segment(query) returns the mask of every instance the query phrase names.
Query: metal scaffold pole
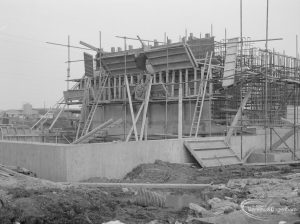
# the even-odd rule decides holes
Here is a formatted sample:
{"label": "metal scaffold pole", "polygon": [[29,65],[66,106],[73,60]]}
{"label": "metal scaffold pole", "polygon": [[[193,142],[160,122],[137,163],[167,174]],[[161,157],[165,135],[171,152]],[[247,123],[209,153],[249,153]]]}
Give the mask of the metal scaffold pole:
{"label": "metal scaffold pole", "polygon": [[[124,97],[123,95],[124,99],[124,141],[126,138],[127,121],[126,102],[126,92],[124,87]],[[125,80],[126,77],[127,80],[127,43],[126,39],[128,38],[124,37],[124,49],[125,53],[124,58],[124,80]],[[135,133],[137,139],[137,132],[136,134]],[[124,86],[125,85],[125,81],[124,82]],[[135,120],[131,121],[134,122],[134,121]]]}
{"label": "metal scaffold pole", "polygon": [[[242,71],[243,63],[243,27],[243,17],[242,4],[242,0],[240,0],[240,37],[241,41],[240,46],[240,70],[241,74],[240,76],[241,80],[240,89],[240,103],[242,103],[243,93],[243,78],[242,74],[243,70]],[[241,140],[240,147],[240,157],[242,160],[243,156],[243,106],[241,109],[241,125],[240,142]]]}
{"label": "metal scaffold pole", "polygon": [[101,77],[102,62],[102,51],[101,53],[102,49],[102,35],[100,30],[99,33],[99,73]]}
{"label": "metal scaffold pole", "polygon": [[70,37],[68,34],[68,61],[67,76],[67,90],[69,90],[69,86],[70,72]]}
{"label": "metal scaffold pole", "polygon": [[269,0],[267,0],[267,4],[266,19],[266,42],[265,46],[266,50],[265,55],[265,90],[265,163],[267,163],[267,124],[268,104],[268,99],[267,101],[268,93],[268,85],[267,81],[268,63],[268,59],[267,55],[268,49],[268,24],[269,4]]}
{"label": "metal scaffold pole", "polygon": [[[164,128],[165,135],[165,139],[167,138],[168,128],[168,88],[166,88],[165,97],[165,130]],[[168,49],[169,41],[168,36],[166,36],[166,45],[167,45],[166,50],[166,55],[167,59],[166,57],[167,62],[166,67],[167,67],[166,72],[166,84],[168,84],[167,81],[168,83],[169,71],[169,47]],[[166,33],[164,34],[166,35]]]}
{"label": "metal scaffold pole", "polygon": [[[298,44],[298,35],[296,35],[296,57],[295,61],[296,59],[295,68],[295,75],[296,73],[295,77],[297,77],[299,82],[299,61]],[[298,119],[299,114],[298,110],[299,106],[299,101],[298,97],[299,91],[299,84],[297,87],[297,113],[296,111],[297,115],[297,123],[299,123],[299,117]],[[299,138],[298,133],[299,133],[298,131],[298,127],[296,130],[297,141],[296,144],[296,150],[298,150],[298,145],[299,147],[298,142]]]}
{"label": "metal scaffold pole", "polygon": [[[298,85],[294,84],[294,146],[293,159],[295,160],[297,159],[296,154],[297,145],[298,137],[298,127],[296,127],[296,126],[298,122],[298,97],[297,99],[298,93]],[[296,34],[296,54],[294,66],[294,76],[295,82],[298,77],[298,37]]]}

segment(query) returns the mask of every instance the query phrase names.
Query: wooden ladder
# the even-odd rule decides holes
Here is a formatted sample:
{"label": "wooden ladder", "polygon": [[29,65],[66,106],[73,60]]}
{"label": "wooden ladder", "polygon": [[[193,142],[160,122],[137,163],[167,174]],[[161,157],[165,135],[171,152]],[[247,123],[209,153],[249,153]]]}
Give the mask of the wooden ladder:
{"label": "wooden ladder", "polygon": [[[99,86],[100,87],[98,92],[96,95],[92,105],[91,109],[88,114],[87,118],[84,123],[83,130],[82,128],[81,136],[82,136],[86,135],[89,131],[91,124],[100,101],[108,78],[108,74],[105,72],[101,75]],[[90,105],[88,104],[89,105],[85,105],[87,107]],[[80,128],[80,126],[77,127]],[[82,106],[84,107],[84,105]]]}
{"label": "wooden ladder", "polygon": [[[56,121],[64,109],[66,104],[64,97],[62,97],[51,107],[49,109],[35,124],[31,127],[31,130],[38,126],[42,126],[49,118],[49,115],[58,111],[60,111],[59,112],[55,120]],[[79,83],[77,83],[70,89],[73,90],[79,87]],[[54,122],[53,122],[50,127],[50,129],[52,128],[55,122]]]}
{"label": "wooden ladder", "polygon": [[[203,83],[200,83],[199,90],[196,101],[195,106],[192,122],[190,130],[190,136],[191,138],[194,132],[194,137],[197,137],[198,135],[199,127],[203,109],[204,102],[206,91],[208,80],[210,78],[211,74],[211,61],[213,53],[212,51],[209,59],[208,57],[208,51],[206,54],[204,66],[201,72],[201,77],[205,77],[204,76],[206,72],[206,77],[204,81],[204,86]],[[207,61],[209,61],[208,65],[207,62]]]}
{"label": "wooden ladder", "polygon": [[91,79],[92,78],[88,77],[85,79],[84,90],[82,103],[81,110],[81,115],[79,123],[77,129],[76,135],[76,139],[78,139],[79,138],[80,132],[82,128],[82,124],[84,124],[86,115],[88,111],[88,106],[90,103],[90,90],[89,92],[91,85]]}

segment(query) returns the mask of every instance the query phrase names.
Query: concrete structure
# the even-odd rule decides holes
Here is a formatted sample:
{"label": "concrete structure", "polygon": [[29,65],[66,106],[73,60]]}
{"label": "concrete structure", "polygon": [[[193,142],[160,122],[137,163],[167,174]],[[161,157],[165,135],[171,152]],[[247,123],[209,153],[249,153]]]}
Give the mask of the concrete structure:
{"label": "concrete structure", "polygon": [[[295,121],[300,97],[300,74],[298,59],[270,51],[264,51],[245,43],[241,46],[238,38],[229,39],[227,43],[217,42],[209,34],[202,38],[197,38],[192,35],[177,43],[153,41],[154,46],[146,46],[140,38],[141,48],[134,49],[128,46],[124,36],[124,51],[119,47],[109,53],[81,41],[80,44],[95,51],[96,56],[84,52],[84,61],[85,73],[82,78],[70,80],[77,83],[71,88],[64,92],[64,98],[57,102],[54,111],[58,112],[47,130],[49,134],[61,135],[68,143],[77,143],[85,140],[90,143],[98,142],[97,144],[75,145],[34,145],[26,144],[26,148],[45,163],[38,165],[23,152],[23,146],[16,143],[3,142],[1,153],[4,153],[3,162],[22,166],[35,172],[41,177],[61,181],[76,181],[96,177],[120,178],[140,163],[150,163],[158,159],[178,163],[194,161],[184,147],[183,142],[193,135],[197,139],[228,135],[217,148],[211,143],[202,144],[210,150],[202,158],[216,160],[215,165],[233,164],[218,161],[222,158],[228,159],[227,151],[240,163],[249,150],[258,152],[249,157],[249,161],[259,162],[264,161],[263,149],[268,152],[269,148],[282,149],[287,153],[284,159],[294,158],[298,147],[298,127]],[[72,120],[72,127],[54,131],[55,123],[62,114],[66,105],[80,107],[80,118]],[[31,128],[43,127],[48,118],[49,112]],[[101,129],[99,126],[110,120],[122,120],[117,124]],[[43,161],[50,154],[54,162],[54,172],[44,169],[52,166],[52,161]],[[198,151],[199,158],[204,153],[202,148],[193,148],[190,152],[196,158],[193,150]],[[272,153],[268,155],[270,161],[283,159]],[[231,137],[232,133],[240,135]],[[230,146],[226,145],[230,138]],[[268,128],[266,132],[261,127]],[[221,147],[224,153],[220,152]]]}
{"label": "concrete structure", "polygon": [[[72,145],[60,144],[49,144],[21,142],[0,141],[0,163],[7,165],[14,165],[24,167],[36,173],[38,177],[44,178],[54,181],[76,181],[85,180],[94,177],[121,178],[139,164],[144,163],[153,163],[156,159],[176,163],[180,163],[195,162],[183,145],[183,141],[189,139],[171,139],[169,140],[158,140],[131,142],[116,142]],[[257,151],[262,153],[264,149],[264,135],[258,131],[258,135],[247,136],[243,136],[243,156],[245,156],[249,150]],[[235,153],[240,156],[241,136],[233,136],[231,139],[231,146]],[[292,148],[293,142],[292,137],[287,142]],[[289,130],[276,130],[282,134]],[[276,141],[276,137],[272,140]],[[209,136],[204,139],[209,139]]]}
{"label": "concrete structure", "polygon": [[[103,53],[100,64],[100,59],[96,57],[96,69],[92,72],[86,69],[85,74],[94,73],[81,79],[73,80],[79,83],[75,88],[64,92],[65,102],[70,106],[77,104],[82,104],[81,119],[78,126],[77,133],[82,136],[89,130],[112,118],[123,120],[123,124],[112,128],[105,133],[104,138],[97,141],[116,140],[125,140],[133,124],[132,119],[144,102],[148,109],[147,114],[144,114],[144,118],[147,116],[147,139],[178,138],[182,136],[189,136],[194,113],[196,100],[201,88],[204,88],[200,84],[208,73],[208,68],[202,73],[201,66],[197,64],[209,53],[213,56],[214,48],[214,37],[198,38],[191,36],[188,41],[184,42],[163,44],[155,41],[153,46],[134,49],[130,48],[125,51],[118,50],[117,52]],[[221,130],[217,129],[209,130],[209,124],[211,119],[211,115],[209,97],[206,95],[205,99],[199,133],[206,135],[213,132],[224,133],[224,128]],[[145,126],[145,120],[140,117],[137,123],[137,129],[141,131],[141,127]],[[94,60],[86,60],[85,63],[88,68],[93,67],[90,63]],[[146,94],[148,88],[150,88],[150,95],[147,99]],[[213,85],[208,88],[212,92]],[[95,113],[93,107],[97,103]],[[93,114],[90,120],[89,114]],[[85,53],[86,57],[91,57]],[[91,45],[84,44],[86,47]],[[107,75],[107,79],[103,78]],[[210,125],[214,128],[214,124]]]}

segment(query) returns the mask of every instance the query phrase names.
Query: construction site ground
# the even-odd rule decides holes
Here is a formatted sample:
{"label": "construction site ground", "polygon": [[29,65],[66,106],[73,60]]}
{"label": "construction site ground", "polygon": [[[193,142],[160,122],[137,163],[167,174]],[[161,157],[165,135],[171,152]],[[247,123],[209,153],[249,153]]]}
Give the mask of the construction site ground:
{"label": "construction site ground", "polygon": [[[202,168],[192,164],[174,164],[161,161],[157,161],[152,164],[142,164],[131,171],[123,179],[114,180],[95,177],[80,183],[56,183],[24,175],[2,166],[0,168],[0,223],[71,223],[85,223],[89,224],[108,223],[123,223],[127,224],[136,223],[147,223],[151,224],[160,223],[193,223],[279,223],[283,221],[287,223],[300,223],[300,197],[300,165],[252,166],[235,166],[208,168]],[[241,203],[247,199],[256,199],[267,200],[271,210],[257,216],[264,217],[264,221],[246,215],[241,208]],[[149,183],[149,187],[120,186],[110,187],[101,186],[103,182],[110,183]],[[198,188],[181,188],[179,184],[208,184]],[[163,183],[167,185],[163,188],[151,187],[151,183]],[[168,187],[168,184],[178,184],[178,187]]]}

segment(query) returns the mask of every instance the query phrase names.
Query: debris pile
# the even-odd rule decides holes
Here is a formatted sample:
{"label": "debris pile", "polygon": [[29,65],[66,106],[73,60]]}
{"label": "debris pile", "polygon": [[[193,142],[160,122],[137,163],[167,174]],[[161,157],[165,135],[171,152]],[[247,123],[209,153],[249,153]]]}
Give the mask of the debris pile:
{"label": "debris pile", "polygon": [[[251,211],[245,208],[245,201],[250,200],[266,202],[266,208],[273,208],[272,213],[268,214],[266,223],[278,223],[282,221],[293,223],[300,218],[299,210],[300,206],[299,185],[300,181],[299,174],[295,168],[253,167],[226,167],[211,169],[200,169],[195,166],[165,163],[158,161],[154,164],[147,164],[140,166],[128,174],[126,178],[130,177],[141,182],[143,177],[147,179],[153,172],[153,167],[157,168],[156,173],[168,173],[170,183],[175,182],[180,178],[186,182],[201,181],[201,177],[212,184],[207,187],[199,189],[168,188],[158,189],[148,189],[136,187],[101,187],[82,183],[78,185],[54,183],[18,173],[2,166],[1,170],[0,195],[0,223],[22,223],[26,224],[33,223],[57,223],[120,224],[144,223],[151,224],[165,224],[224,223],[261,223],[261,220],[254,219],[247,215]],[[152,179],[153,182],[163,181],[168,184],[167,180],[158,175],[159,179]],[[221,175],[218,185],[213,183]],[[190,171],[190,179],[186,177]]]}

